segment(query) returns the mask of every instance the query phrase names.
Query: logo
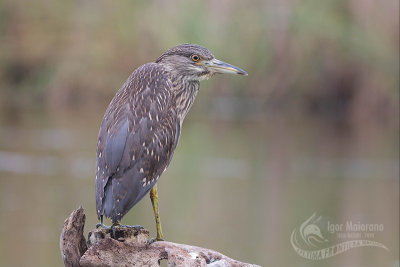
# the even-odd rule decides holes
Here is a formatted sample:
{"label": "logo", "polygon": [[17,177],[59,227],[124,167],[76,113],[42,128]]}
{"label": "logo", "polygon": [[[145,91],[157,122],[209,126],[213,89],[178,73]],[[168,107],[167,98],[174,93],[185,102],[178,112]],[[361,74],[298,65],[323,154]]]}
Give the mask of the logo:
{"label": "logo", "polygon": [[[348,221],[344,224],[334,224],[329,221],[323,220],[321,216],[317,216],[315,212],[305,221],[299,227],[294,229],[290,237],[290,241],[294,249],[299,256],[311,260],[323,260],[337,255],[354,248],[365,247],[378,247],[390,251],[387,247],[381,243],[372,240],[377,232],[382,232],[384,228],[383,224],[363,224],[359,222]],[[346,240],[333,245],[331,243],[325,236],[327,234],[334,235],[336,234],[337,239],[343,239]]]}

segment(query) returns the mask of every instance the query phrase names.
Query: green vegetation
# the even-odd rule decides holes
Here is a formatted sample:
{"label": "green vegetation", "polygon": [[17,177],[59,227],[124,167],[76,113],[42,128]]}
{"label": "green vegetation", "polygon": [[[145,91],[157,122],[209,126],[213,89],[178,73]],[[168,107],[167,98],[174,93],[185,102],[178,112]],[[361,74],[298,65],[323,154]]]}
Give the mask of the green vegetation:
{"label": "green vegetation", "polygon": [[[169,2],[146,1],[118,1],[74,2],[44,1],[23,3],[7,0],[0,3],[0,88],[1,106],[33,107],[44,106],[53,109],[76,107],[103,107],[105,100],[111,97],[134,68],[157,57],[166,49],[179,43],[187,42],[198,43],[209,48],[219,57],[246,69],[250,75],[247,79],[222,79],[204,84],[216,90],[205,90],[204,97],[217,96],[229,99],[233,97],[260,99],[257,112],[261,113],[271,108],[281,112],[298,113],[319,117],[351,122],[373,118],[378,121],[392,121],[397,109],[399,71],[398,3],[387,1],[378,4],[364,0],[346,1],[342,0],[316,1],[266,1],[236,2],[176,1],[172,6]],[[239,107],[240,111],[247,111],[246,107]],[[248,116],[255,116],[251,111]]]}

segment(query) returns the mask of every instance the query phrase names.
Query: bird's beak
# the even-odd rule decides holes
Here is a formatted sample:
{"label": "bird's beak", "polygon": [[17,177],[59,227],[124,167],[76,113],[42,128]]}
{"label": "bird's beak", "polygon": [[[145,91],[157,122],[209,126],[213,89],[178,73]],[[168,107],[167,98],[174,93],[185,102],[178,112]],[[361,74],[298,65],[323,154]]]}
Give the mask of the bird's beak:
{"label": "bird's beak", "polygon": [[249,74],[243,70],[237,67],[224,62],[216,59],[211,59],[213,60],[206,61],[204,64],[215,73],[223,73],[236,74],[243,75],[247,76]]}

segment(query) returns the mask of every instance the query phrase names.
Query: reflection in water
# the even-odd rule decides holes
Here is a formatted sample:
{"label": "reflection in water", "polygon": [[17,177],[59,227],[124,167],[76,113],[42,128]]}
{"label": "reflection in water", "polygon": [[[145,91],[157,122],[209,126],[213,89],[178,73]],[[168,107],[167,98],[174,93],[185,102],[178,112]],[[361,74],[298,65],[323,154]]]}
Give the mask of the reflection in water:
{"label": "reflection in water", "polygon": [[[334,266],[349,265],[388,266],[395,263],[398,243],[394,238],[398,234],[398,219],[392,212],[397,212],[398,186],[398,169],[395,137],[386,131],[354,133],[338,136],[321,126],[305,122],[299,123],[264,117],[257,121],[236,123],[232,121],[191,118],[186,122],[180,143],[170,167],[159,182],[161,214],[167,239],[176,242],[193,244],[218,250],[240,260],[268,266]],[[36,114],[28,114],[21,124],[0,128],[0,217],[2,224],[0,231],[0,266],[61,266],[58,240],[63,221],[73,209],[81,204],[86,210],[87,220],[86,231],[94,226],[97,220],[94,208],[94,184],[95,148],[99,119],[87,113],[79,116],[59,114],[50,115],[40,127],[30,121],[39,121]],[[293,229],[313,212],[329,217],[334,221],[357,220],[368,223],[383,223],[386,229],[376,235],[376,240],[388,246],[391,252],[369,249],[358,249],[324,262],[306,262],[296,254],[290,244],[290,235]],[[149,200],[145,197],[124,219],[124,223],[145,225],[154,236],[155,230]]]}

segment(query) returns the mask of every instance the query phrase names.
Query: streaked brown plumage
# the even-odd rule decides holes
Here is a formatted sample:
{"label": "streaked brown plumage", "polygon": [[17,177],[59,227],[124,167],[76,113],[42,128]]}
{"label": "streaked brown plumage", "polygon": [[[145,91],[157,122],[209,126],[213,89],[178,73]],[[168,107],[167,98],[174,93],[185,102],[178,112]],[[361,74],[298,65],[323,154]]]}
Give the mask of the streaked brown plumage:
{"label": "streaked brown plumage", "polygon": [[231,73],[247,75],[243,70],[218,60],[205,48],[197,45],[183,44],[168,50],[153,63],[148,63],[137,68],[115,95],[107,109],[100,128],[97,146],[97,169],[95,182],[96,208],[99,219],[103,220],[103,216],[111,217],[113,223],[119,223],[122,218],[156,183],[162,173],[169,164],[179,139],[182,123],[194,100],[199,88],[200,80],[209,78],[216,73]]}

